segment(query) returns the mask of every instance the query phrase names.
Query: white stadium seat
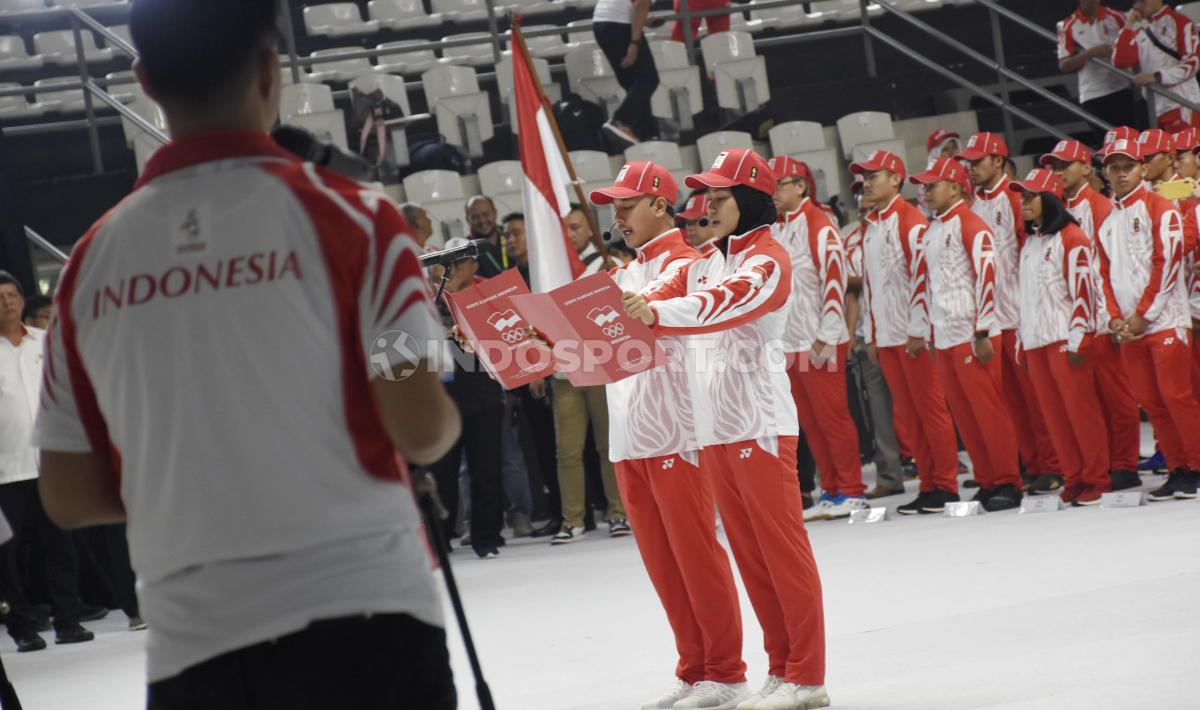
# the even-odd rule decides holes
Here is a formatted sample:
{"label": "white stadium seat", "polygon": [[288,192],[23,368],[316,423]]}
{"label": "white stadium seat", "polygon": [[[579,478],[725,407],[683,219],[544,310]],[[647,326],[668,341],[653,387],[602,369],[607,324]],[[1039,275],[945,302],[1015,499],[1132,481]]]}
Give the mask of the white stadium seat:
{"label": "white stadium seat", "polygon": [[12,35],[10,36],[0,36],[0,71],[12,70],[17,71],[41,68],[46,61],[41,55],[29,56],[24,41],[20,36]]}
{"label": "white stadium seat", "polygon": [[675,143],[664,141],[643,141],[626,149],[624,154],[626,162],[643,161],[651,161],[667,169],[675,178],[681,191],[685,189],[683,180],[690,172],[685,166],[680,146]]}
{"label": "white stadium seat", "polygon": [[626,94],[619,84],[603,52],[596,45],[578,47],[568,52],[565,58],[565,62],[569,85],[573,91],[585,99],[603,105],[610,116]]}
{"label": "white stadium seat", "polygon": [[[39,33],[34,35],[34,45],[37,53],[41,55],[47,63],[63,65],[72,65],[77,64],[77,57],[74,32],[69,30]],[[83,42],[84,55],[87,62],[99,62],[110,61],[114,56],[113,49],[98,49],[94,34],[89,30],[83,30],[81,34]]]}
{"label": "white stadium seat", "polygon": [[441,53],[445,59],[456,64],[463,64],[478,68],[492,66],[495,61],[490,34],[486,32],[473,32],[449,35],[442,38],[443,41],[467,40],[477,40],[476,43],[463,46],[444,48]]}
{"label": "white stadium seat", "polygon": [[[859,0],[815,0],[810,3],[812,13],[822,13],[825,19],[831,19],[838,22],[856,22],[861,20],[861,9]],[[872,3],[867,5],[868,17],[877,17],[887,12],[877,4]]]}
{"label": "white stadium seat", "polygon": [[[126,143],[134,152],[139,175],[152,154],[162,145],[156,138],[139,128],[126,118],[122,117],[122,125]],[[131,110],[164,133],[168,131],[165,116],[158,104],[141,93],[128,105]]]}
{"label": "white stadium seat", "polygon": [[421,0],[371,0],[368,4],[368,10],[370,18],[380,23],[382,27],[396,31],[440,26],[446,20],[441,15],[437,14],[430,15],[426,13]]}
{"label": "white stadium seat", "polygon": [[331,142],[344,150],[348,150],[347,134],[343,112],[335,108],[331,89],[323,84],[305,82],[283,86],[281,93],[281,106],[280,115],[281,123],[305,128],[324,140]]}
{"label": "white stadium seat", "polygon": [[851,156],[852,150],[856,145],[895,138],[895,134],[890,115],[882,112],[863,111],[849,114],[837,120],[837,127],[843,155],[848,160]]}
{"label": "white stadium seat", "polygon": [[[432,49],[422,49],[399,54],[376,57],[378,71],[396,74],[419,75],[441,63]],[[417,45],[428,44],[427,40],[402,40],[378,44],[377,49],[391,49]]]}
{"label": "white stadium seat", "polygon": [[140,86],[137,81],[135,72],[131,71],[126,71],[114,72],[106,74],[105,78],[110,82],[118,81],[127,82],[116,85],[109,85],[106,90],[120,101],[127,104],[144,94]]}
{"label": "white stadium seat", "polygon": [[128,4],[128,0],[48,0],[48,4],[53,7],[80,7],[80,8]]}
{"label": "white stadium seat", "polygon": [[[601,151],[580,150],[568,153],[578,178],[581,182],[583,192],[586,199],[593,190],[611,185],[615,175],[608,155]],[[592,207],[602,230],[607,229],[613,218],[613,210],[611,205],[597,206]]]}
{"label": "white stadium seat", "polygon": [[820,123],[805,121],[791,121],[775,125],[769,132],[769,137],[772,153],[777,155],[824,149],[826,145],[823,128]]}
{"label": "white stadium seat", "polygon": [[[566,27],[567,33],[567,45],[568,49],[573,49],[577,47],[596,46],[594,34],[590,27],[590,21],[573,21],[567,23]],[[584,25],[589,25],[586,27],[580,27]]]}
{"label": "white stadium seat", "polygon": [[[128,25],[115,26],[107,27],[108,31],[114,34],[132,47],[133,43],[129,27]],[[107,39],[103,40],[107,46],[115,50],[115,46]],[[119,56],[124,55],[117,49],[117,55]]]}
{"label": "white stadium seat", "polygon": [[[11,120],[28,118],[38,116],[43,113],[41,109],[30,105],[24,95],[0,96],[0,119]],[[0,83],[0,89],[15,89],[22,86],[19,83]]]}
{"label": "white stadium seat", "polygon": [[475,70],[468,67],[440,65],[422,74],[421,78],[429,111],[436,116],[439,131],[449,143],[463,147],[471,157],[483,156],[483,143],[493,137],[493,124],[488,96],[485,92],[480,91]]}
{"label": "white stadium seat", "polygon": [[680,124],[680,130],[690,131],[693,127],[692,117],[703,111],[702,92],[699,67],[690,64],[688,52],[683,42],[657,40],[649,43],[659,75],[660,84],[652,96],[651,104],[653,115],[659,118],[672,120]]}
{"label": "white stadium seat", "polygon": [[943,0],[898,0],[895,3],[898,8],[913,13],[918,13],[939,8],[943,6]]}
{"label": "white stadium seat", "polygon": [[753,138],[749,133],[738,131],[718,131],[701,137],[697,140],[696,145],[701,164],[705,169],[713,163],[718,155],[724,150],[730,148],[742,148],[753,149]]}
{"label": "white stadium seat", "polygon": [[[434,12],[438,13],[451,22],[462,23],[487,20],[487,9],[483,0],[432,0],[432,7]],[[496,14],[500,16],[501,12],[497,7]]]}
{"label": "white stadium seat", "polygon": [[[531,55],[536,58],[553,59],[559,59],[565,56],[569,49],[560,34],[537,37],[526,37],[526,44]],[[561,29],[551,25],[532,25],[521,28],[526,34],[532,31],[537,31]],[[512,51],[511,31],[506,33],[505,48]]]}
{"label": "white stadium seat", "polygon": [[786,153],[791,157],[805,163],[812,173],[816,184],[817,197],[819,201],[826,202],[833,196],[841,193],[841,185],[839,169],[843,162],[839,157],[837,148],[832,147],[792,153]]}
{"label": "white stadium seat", "polygon": [[0,15],[30,12],[44,11],[47,6],[43,0],[5,0],[0,6]]}
{"label": "white stadium seat", "polygon": [[477,172],[480,183],[480,192],[493,199],[500,215],[522,211],[522,196],[523,172],[520,162],[516,160],[495,161],[480,167]]}
{"label": "white stadium seat", "polygon": [[466,235],[465,218],[465,197],[462,177],[456,172],[439,170],[429,170],[411,174],[403,179],[403,185],[407,200],[423,207],[430,215],[434,232],[430,243],[440,247],[449,237],[461,237]]}
{"label": "white stadium seat", "polygon": [[362,51],[360,47],[349,47],[313,51],[310,58],[328,60],[309,66],[308,80],[314,82],[346,82],[364,73],[373,71],[374,67],[366,57],[339,60],[335,57],[349,53]]}
{"label": "white stadium seat", "polygon": [[756,54],[752,38],[748,33],[731,31],[711,35],[701,40],[701,49],[709,75],[715,78],[717,85],[718,104],[721,108],[740,113],[753,111],[769,100],[770,94],[764,58]]}
{"label": "white stadium seat", "polygon": [[852,149],[849,159],[852,163],[867,159],[872,154],[876,151],[886,151],[898,156],[904,156],[906,153],[906,146],[904,140],[900,138],[892,138],[866,142],[855,144]]}
{"label": "white stadium seat", "polygon": [[[368,94],[378,90],[382,92],[383,96],[399,106],[404,116],[411,117],[412,113],[405,81],[401,77],[379,73],[368,73],[355,78],[349,84],[349,89]],[[388,127],[393,156],[396,166],[403,167],[409,165],[408,141],[404,126],[394,125]]]}
{"label": "white stadium seat", "polygon": [[[776,0],[750,0],[748,7],[751,19],[748,25],[748,31],[756,32],[768,29],[785,30],[820,24],[826,19],[820,15],[808,15],[800,3],[784,6],[762,9],[756,9],[756,5],[768,3]],[[730,30],[737,31],[732,25]]]}
{"label": "white stadium seat", "polygon": [[[65,85],[78,84],[79,77],[61,77],[35,81],[33,85],[36,103],[46,112],[73,113],[83,112],[85,108],[85,102],[82,89],[54,89]],[[109,110],[106,105],[97,100],[92,102],[95,110]]]}
{"label": "white stadium seat", "polygon": [[[513,90],[514,85],[512,56],[512,52],[504,52],[500,62],[495,67],[497,86],[500,100],[502,104],[508,107],[510,124],[513,133],[518,134],[518,122]],[[561,89],[552,79],[548,61],[534,56],[533,61],[536,73],[547,97],[553,103],[561,99]]]}
{"label": "white stadium seat", "polygon": [[339,37],[377,34],[381,27],[381,23],[374,20],[364,21],[357,4],[349,2],[313,5],[304,8],[303,13],[306,30],[309,35],[320,35],[335,38]]}
{"label": "white stadium seat", "polygon": [[560,13],[569,6],[568,3],[550,0],[505,0],[505,4],[510,11],[529,17],[533,17]]}

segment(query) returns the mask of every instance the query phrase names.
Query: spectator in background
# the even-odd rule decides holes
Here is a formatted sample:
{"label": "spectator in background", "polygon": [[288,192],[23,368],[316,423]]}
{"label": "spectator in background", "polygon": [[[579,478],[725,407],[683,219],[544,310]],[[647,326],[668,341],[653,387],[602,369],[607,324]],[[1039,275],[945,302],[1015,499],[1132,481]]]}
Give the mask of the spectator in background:
{"label": "spectator in background", "polygon": [[651,4],[650,0],[597,0],[593,16],[593,30],[597,43],[607,58],[621,87],[627,92],[624,100],[603,127],[606,132],[628,145],[651,139],[657,135],[656,124],[651,109],[651,98],[659,83],[657,68],[644,34],[646,20]]}
{"label": "spectator in background", "polygon": [[[1200,61],[1196,26],[1190,19],[1173,8],[1165,6],[1164,0],[1135,0],[1124,27],[1120,31],[1113,49],[1112,62],[1116,67],[1139,71],[1133,82],[1140,87],[1158,85],[1193,103],[1200,102],[1200,88],[1195,77]],[[1200,127],[1200,114],[1178,104],[1166,97],[1155,95],[1153,101],[1158,127],[1171,134],[1189,127]]]}
{"label": "spectator in background", "polygon": [[[467,199],[465,213],[468,224],[468,239],[480,241],[479,256],[479,277],[490,278],[513,266],[508,253],[504,237],[497,223],[497,210],[491,198],[481,195],[477,195]],[[525,274],[527,282],[529,276]]]}
{"label": "spectator in background", "polygon": [[428,242],[433,233],[432,222],[426,210],[422,207],[413,203],[404,203],[399,206],[403,215],[411,230],[414,241],[424,250],[428,250]]}
{"label": "spectator in background", "polygon": [[1194,151],[1200,144],[1200,130],[1193,128],[1189,128],[1173,134],[1172,139],[1176,152],[1176,158],[1175,167],[1178,177],[1195,179],[1200,178],[1200,163]]}
{"label": "spectator in background", "polygon": [[[926,144],[927,154],[926,169],[930,169],[939,158],[952,158],[961,151],[961,142],[960,135],[956,132],[944,129],[936,129],[928,136]],[[932,212],[926,204],[924,190],[917,190],[917,204],[927,219],[932,217]]]}
{"label": "spectator in background", "polygon": [[1011,158],[1005,155],[1002,169],[1003,173],[1011,180],[1017,180],[1017,170],[1015,162]]}
{"label": "spectator in background", "polygon": [[1125,23],[1125,16],[1095,0],[1079,0],[1079,9],[1060,23],[1058,29],[1057,55],[1061,72],[1077,73],[1079,101],[1085,111],[1115,126],[1130,125],[1135,122],[1134,93],[1128,81],[1119,75],[1100,66],[1090,59],[1109,59],[1118,36]]}
{"label": "spectator in background", "polygon": [[47,296],[39,294],[28,297],[22,315],[22,322],[27,326],[45,330],[48,326],[54,311],[53,300]]}
{"label": "spectator in background", "polygon": [[597,249],[593,241],[594,236],[593,232],[583,208],[574,204],[564,221],[571,241],[585,267],[582,277],[596,273],[607,266],[605,256]]}
{"label": "spectator in background", "polygon": [[637,258],[637,252],[626,244],[623,240],[611,242],[608,246],[608,250],[611,257],[616,261],[618,265],[624,264],[628,264]]}
{"label": "spectator in background", "polygon": [[[730,28],[730,15],[724,14],[704,17],[692,17],[690,21],[690,36],[695,42],[702,20],[709,36],[719,32],[727,32]],[[696,12],[730,7],[730,0],[689,0],[688,5],[690,12]],[[685,39],[682,19],[673,22],[671,40],[684,43]],[[678,14],[682,12],[680,0],[674,0],[674,13]]]}
{"label": "spectator in background", "polygon": [[[682,222],[685,229],[688,242],[693,247],[698,249],[701,245],[712,240],[715,235],[706,218],[708,203],[705,190],[694,190],[683,208],[676,216],[677,222]],[[700,226],[703,218],[705,226]]]}

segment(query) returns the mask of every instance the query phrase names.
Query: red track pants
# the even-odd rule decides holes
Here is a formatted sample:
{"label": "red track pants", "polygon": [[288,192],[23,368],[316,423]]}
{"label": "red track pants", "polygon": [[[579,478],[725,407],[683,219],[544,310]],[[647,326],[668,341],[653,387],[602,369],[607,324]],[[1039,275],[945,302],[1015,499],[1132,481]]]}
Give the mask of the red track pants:
{"label": "red track pants", "polygon": [[836,347],[836,356],[818,367],[811,362],[811,352],[788,353],[788,373],[799,420],[820,473],[822,491],[832,495],[840,493],[853,497],[862,497],[865,491],[862,476],[857,430],[849,412],[845,368],[849,351],[848,343]]}
{"label": "red track pants", "polygon": [[1136,471],[1140,453],[1140,416],[1138,404],[1117,347],[1108,334],[1092,339],[1086,354],[1092,363],[1096,387],[1101,401],[1109,443],[1110,466],[1112,470]]}
{"label": "red track pants", "polygon": [[1188,468],[1200,471],[1200,404],[1191,385],[1190,371],[1191,365],[1190,330],[1178,330],[1171,329],[1120,345],[1121,357],[1135,392],[1153,427],[1160,448],[1165,457],[1169,468]]}
{"label": "red track pants", "polygon": [[757,440],[704,448],[704,467],[712,473],[717,503],[741,577],[763,631],[765,649],[769,660],[769,673],[802,685],[823,685],[825,673],[825,631],[820,577],[803,522],[801,492],[796,476],[797,437],[780,437],[764,442],[773,449],[765,451]]}
{"label": "red track pants", "polygon": [[1015,433],[1002,393],[1001,380],[1001,338],[997,336],[991,340],[996,354],[985,366],[974,354],[971,343],[937,351],[935,358],[938,370],[955,423],[973,463],[975,478],[981,487],[990,489],[1006,484],[1022,487]]}
{"label": "red track pants", "polygon": [[1016,434],[1021,458],[1028,474],[1060,473],[1061,468],[1056,451],[1040,407],[1037,394],[1027,371],[1016,362],[1016,351],[1017,333],[1014,329],[1002,333],[1003,350],[1001,387]]}
{"label": "red track pants", "polygon": [[1062,467],[1062,472],[1067,485],[1085,485],[1111,491],[1109,452],[1105,420],[1095,385],[1094,365],[1089,358],[1080,366],[1070,365],[1065,341],[1026,351],[1028,373],[1035,387],[1037,397]]}
{"label": "red track pants", "polygon": [[[708,35],[729,31],[730,27],[730,15],[721,15],[720,16],[698,17],[692,18],[690,22],[691,30],[691,36],[695,41],[698,36],[698,31],[702,20],[706,22]],[[729,0],[688,0],[689,11],[699,11],[727,7],[731,4]],[[685,41],[682,20],[677,20],[673,24],[671,39],[678,42]],[[674,11],[677,15],[682,12],[679,0],[675,0]]]}
{"label": "red track pants", "polygon": [[742,659],[742,629],[738,595],[727,554],[716,537],[714,495],[710,471],[698,467],[678,455],[616,462],[615,473],[643,562],[662,604],[675,637],[679,658],[675,675],[691,685],[704,680],[726,683],[744,682],[746,666]]}
{"label": "red track pants", "polygon": [[932,353],[927,350],[915,358],[909,356],[904,346],[878,348],[879,362],[893,399],[893,418],[898,432],[902,421],[909,432],[920,476],[920,490],[927,493],[935,489],[957,492],[958,459],[955,432],[942,385],[937,374]]}

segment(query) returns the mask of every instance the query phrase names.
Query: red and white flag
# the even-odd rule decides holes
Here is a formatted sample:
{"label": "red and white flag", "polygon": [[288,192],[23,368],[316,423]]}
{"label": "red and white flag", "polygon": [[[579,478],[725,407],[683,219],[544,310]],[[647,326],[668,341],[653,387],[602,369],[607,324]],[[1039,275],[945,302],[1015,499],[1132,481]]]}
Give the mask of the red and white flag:
{"label": "red and white flag", "polygon": [[514,32],[515,50],[513,54],[514,89],[517,108],[519,153],[523,172],[522,193],[530,274],[532,292],[546,292],[571,282],[586,269],[570,241],[564,219],[571,211],[567,188],[571,185],[570,172],[550,123],[549,108],[543,101],[535,70],[528,61],[523,36]]}

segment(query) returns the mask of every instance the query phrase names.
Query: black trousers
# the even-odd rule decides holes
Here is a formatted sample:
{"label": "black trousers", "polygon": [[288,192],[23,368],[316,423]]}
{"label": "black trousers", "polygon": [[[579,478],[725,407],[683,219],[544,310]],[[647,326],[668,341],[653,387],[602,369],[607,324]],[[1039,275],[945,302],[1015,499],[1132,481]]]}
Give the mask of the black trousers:
{"label": "black trousers", "polygon": [[329,710],[336,707],[365,710],[455,710],[457,702],[444,631],[400,613],[317,621],[303,631],[218,656],[187,669],[181,674],[148,686],[148,710]]}
{"label": "black trousers", "polygon": [[[1089,113],[1110,123],[1114,126],[1137,126],[1138,122],[1136,117],[1134,89],[1128,88],[1094,99],[1082,103],[1081,107]],[[1098,132],[1098,138],[1091,144],[1098,145],[1103,142],[1103,132]]]}
{"label": "black trousers", "polygon": [[504,406],[498,403],[480,411],[462,413],[462,435],[445,457],[429,467],[437,482],[439,496],[450,513],[450,518],[444,522],[443,530],[447,541],[452,538],[460,499],[459,476],[462,459],[465,454],[470,486],[470,530],[472,545],[476,550],[504,545],[501,535],[503,506],[501,429],[504,413]]}
{"label": "black trousers", "polygon": [[55,628],[63,628],[77,625],[81,604],[78,592],[78,564],[73,540],[67,532],[59,528],[47,517],[41,502],[36,479],[0,485],[0,507],[13,531],[13,539],[0,546],[0,598],[8,602],[10,607],[6,622],[10,635],[32,632],[37,626],[26,592],[24,550],[31,535],[41,538],[43,550],[41,559],[28,560],[30,564],[43,564],[50,593]]}
{"label": "black trousers", "polygon": [[815,490],[817,469],[816,463],[809,446],[804,431],[800,428],[797,444],[797,462],[798,476],[802,492],[811,493]]}
{"label": "black trousers", "polygon": [[611,118],[629,127],[642,141],[653,138],[657,134],[655,120],[651,112],[651,98],[659,84],[659,78],[652,54],[644,34],[640,41],[636,62],[628,70],[620,66],[631,42],[631,25],[611,22],[601,22],[593,24],[593,30],[598,46],[604,53],[613,69],[617,81],[626,92],[625,98]]}

